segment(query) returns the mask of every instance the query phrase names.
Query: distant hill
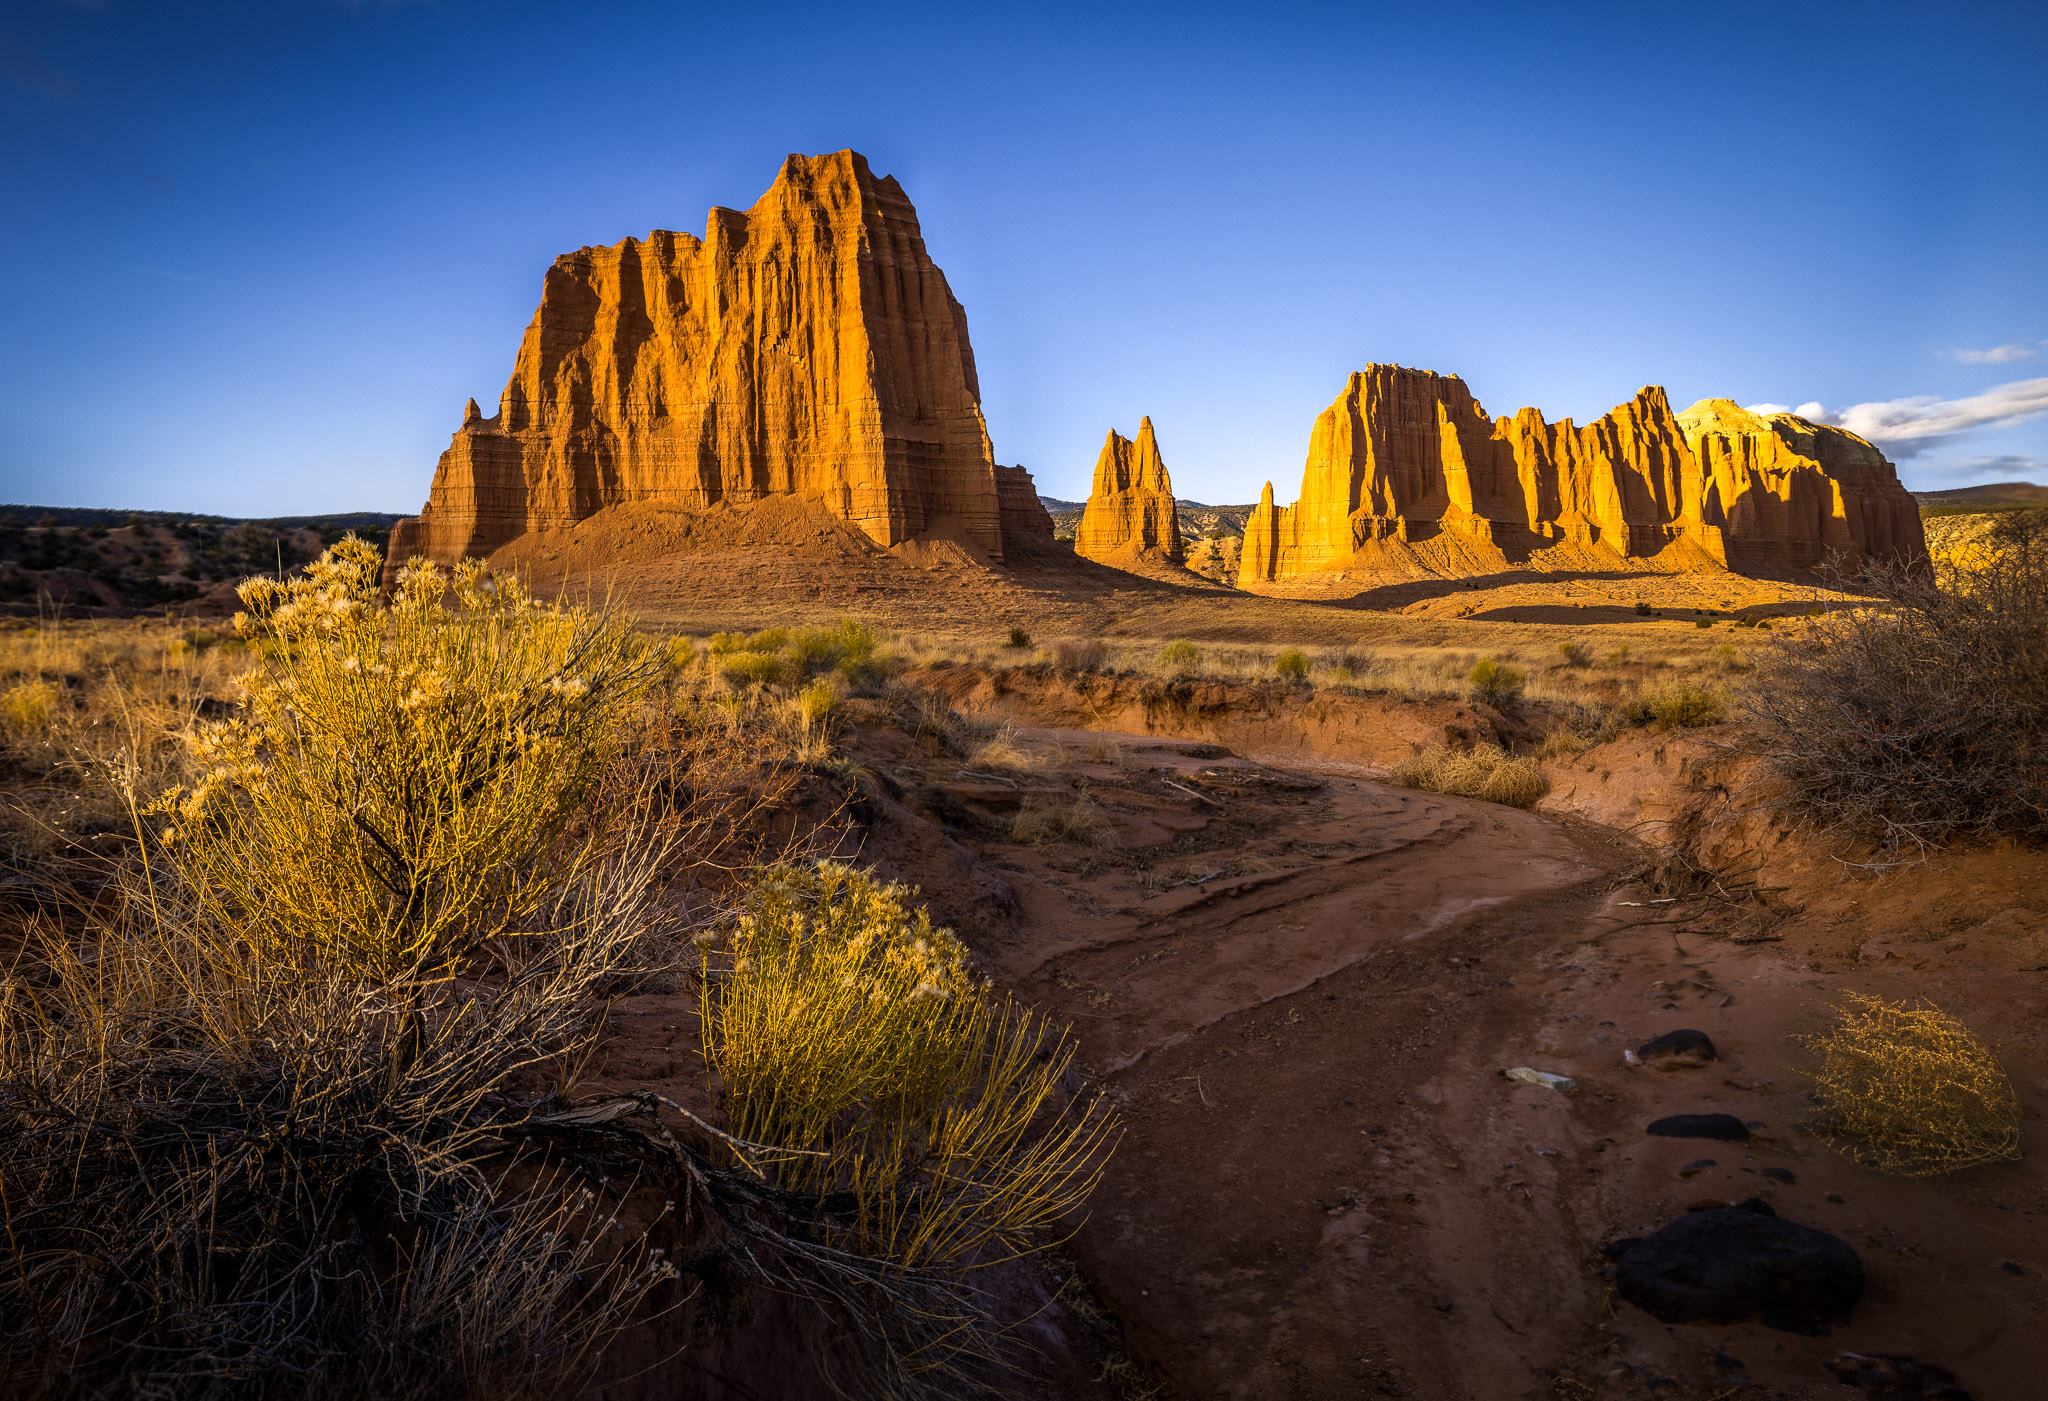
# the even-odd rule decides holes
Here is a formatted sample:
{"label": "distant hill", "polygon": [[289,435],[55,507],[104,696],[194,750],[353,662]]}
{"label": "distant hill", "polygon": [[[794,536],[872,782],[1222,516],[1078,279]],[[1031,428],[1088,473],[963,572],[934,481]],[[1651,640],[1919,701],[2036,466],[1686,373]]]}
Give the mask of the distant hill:
{"label": "distant hill", "polygon": [[2027,507],[2048,506],[2048,486],[2025,482],[2010,482],[1911,493],[1919,502],[1923,515],[1949,515]]}
{"label": "distant hill", "polygon": [[0,504],[0,612],[33,613],[52,607],[73,611],[124,612],[176,605],[226,609],[235,606],[234,585],[250,575],[294,569],[351,531],[382,547],[398,514],[367,512],[247,519],[184,513]]}

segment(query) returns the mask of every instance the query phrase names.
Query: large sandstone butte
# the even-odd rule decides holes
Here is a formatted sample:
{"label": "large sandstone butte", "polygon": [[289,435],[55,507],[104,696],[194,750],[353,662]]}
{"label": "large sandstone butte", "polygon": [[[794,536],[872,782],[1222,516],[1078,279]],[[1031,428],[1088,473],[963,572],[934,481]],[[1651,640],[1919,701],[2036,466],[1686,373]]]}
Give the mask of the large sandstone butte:
{"label": "large sandstone butte", "polygon": [[1784,414],[1754,415],[1725,400],[1707,400],[1674,414],[1662,388],[1650,387],[1583,429],[1566,420],[1550,425],[1535,408],[1490,420],[1460,378],[1391,365],[1368,365],[1317,420],[1297,504],[1277,508],[1269,482],[1247,525],[1239,580],[1281,582],[1334,568],[1372,564],[1396,547],[1438,540],[1516,560],[1553,545],[1592,546],[1625,557],[1665,556],[1671,562],[1752,572],[1801,573],[1821,565],[1832,555],[1910,560],[1926,553],[1917,506],[1879,450],[1851,433]]}
{"label": "large sandstone butte", "polygon": [[389,559],[482,557],[524,534],[566,529],[612,506],[688,511],[792,497],[850,524],[882,548],[917,539],[953,540],[994,561],[1003,557],[1000,500],[1029,493],[1028,478],[1000,486],[983,417],[964,311],[926,251],[915,210],[893,177],[879,177],[851,150],[817,157],[789,156],[773,185],[747,213],[713,207],[704,237],[665,231],[556,258],[496,413],[485,418],[473,400],[437,469],[425,509],[393,530]]}
{"label": "large sandstone butte", "polygon": [[1143,418],[1135,441],[1110,430],[1097,461],[1090,495],[1075,534],[1075,553],[1097,560],[1108,560],[1135,552],[1153,554],[1179,564],[1184,556],[1172,484],[1158,449],[1151,419]]}

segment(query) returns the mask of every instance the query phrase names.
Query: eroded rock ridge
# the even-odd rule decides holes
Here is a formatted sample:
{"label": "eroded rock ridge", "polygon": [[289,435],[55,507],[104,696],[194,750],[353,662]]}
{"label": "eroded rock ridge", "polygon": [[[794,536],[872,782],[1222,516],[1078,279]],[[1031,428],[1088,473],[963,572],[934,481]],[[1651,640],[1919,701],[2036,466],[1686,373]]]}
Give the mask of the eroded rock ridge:
{"label": "eroded rock ridge", "polygon": [[713,207],[703,236],[663,231],[557,257],[495,413],[486,417],[473,400],[438,466],[426,508],[392,532],[391,560],[422,554],[443,562],[487,554],[524,533],[568,527],[614,505],[691,511],[782,496],[800,498],[855,526],[880,547],[920,538],[954,539],[996,561],[1002,557],[1001,498],[964,312],[926,250],[914,208],[894,178],[875,176],[857,152],[789,157],[773,185],[747,213]]}
{"label": "eroded rock ridge", "polygon": [[1653,386],[1582,429],[1567,419],[1551,425],[1532,407],[1500,420],[1489,418],[1460,378],[1377,363],[1356,374],[1314,426],[1299,499],[1293,507],[1276,507],[1270,482],[1247,523],[1240,580],[1281,581],[1369,560],[1380,542],[1417,543],[1445,535],[1498,550],[1511,561],[1554,545],[1600,546],[1620,556],[1647,557],[1678,550],[1679,561],[1756,572],[1810,572],[1831,557],[1917,559],[1926,553],[1917,506],[1879,450],[1854,434],[1785,414],[1754,415],[1726,400],[1707,400],[1674,414],[1663,389]]}
{"label": "eroded rock ridge", "polygon": [[1183,558],[1183,548],[1170,478],[1160,454],[1151,420],[1145,417],[1135,439],[1128,439],[1111,429],[1097,460],[1090,494],[1075,534],[1075,553],[1103,561],[1130,551],[1152,553],[1179,564]]}

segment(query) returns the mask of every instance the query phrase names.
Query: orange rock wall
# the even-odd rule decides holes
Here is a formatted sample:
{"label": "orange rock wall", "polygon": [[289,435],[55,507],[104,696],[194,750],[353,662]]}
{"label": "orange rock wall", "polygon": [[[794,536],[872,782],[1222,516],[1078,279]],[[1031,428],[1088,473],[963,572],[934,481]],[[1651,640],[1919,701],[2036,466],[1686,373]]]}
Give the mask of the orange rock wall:
{"label": "orange rock wall", "polygon": [[1091,492],[1075,534],[1075,553],[1100,560],[1130,550],[1155,552],[1176,563],[1183,560],[1183,547],[1170,478],[1162,460],[1151,421],[1145,417],[1135,440],[1125,438],[1111,429],[1097,460]]}
{"label": "orange rock wall", "polygon": [[425,509],[393,531],[392,560],[420,553],[444,562],[489,552],[527,531],[566,527],[607,507],[631,502],[684,511],[787,494],[820,504],[884,546],[931,535],[957,539],[1001,559],[998,487],[964,312],[926,251],[914,208],[894,178],[876,177],[856,152],[789,158],[770,190],[746,213],[714,207],[703,238],[665,231],[556,258],[496,413],[486,419],[473,402],[438,467]]}
{"label": "orange rock wall", "polygon": [[1567,419],[1551,425],[1534,408],[1490,420],[1459,378],[1375,364],[1356,374],[1313,429],[1300,498],[1292,508],[1275,506],[1270,482],[1247,524],[1240,579],[1279,581],[1346,564],[1375,541],[1417,542],[1451,531],[1519,558],[1552,544],[1599,545],[1625,556],[1647,557],[1685,541],[1711,561],[1743,571],[1806,571],[1824,562],[1831,551],[1911,559],[1925,554],[1917,507],[1879,451],[1854,435],[1782,414],[1760,419],[1721,399],[1675,414],[1662,388],[1651,387],[1582,429]]}

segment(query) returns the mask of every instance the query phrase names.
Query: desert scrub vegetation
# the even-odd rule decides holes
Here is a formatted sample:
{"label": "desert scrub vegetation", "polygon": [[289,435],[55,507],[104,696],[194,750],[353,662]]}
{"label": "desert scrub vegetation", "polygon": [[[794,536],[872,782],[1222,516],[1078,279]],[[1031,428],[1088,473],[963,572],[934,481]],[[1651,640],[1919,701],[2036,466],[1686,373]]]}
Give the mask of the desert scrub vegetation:
{"label": "desert scrub vegetation", "polygon": [[1933,1006],[1898,1003],[1856,995],[1838,1013],[1830,1028],[1806,1040],[1819,1059],[1812,1076],[1819,1109],[1816,1126],[1847,1154],[1880,1171],[1911,1176],[1929,1176],[2020,1156],[2021,1111],[2013,1089],[1993,1050],[1956,1019]]}
{"label": "desert scrub vegetation", "polygon": [[1392,780],[1406,787],[1485,800],[1531,809],[1549,788],[1535,758],[1512,756],[1494,744],[1481,744],[1468,749],[1433,744],[1395,767]]}
{"label": "desert scrub vegetation", "polygon": [[1486,657],[1475,663],[1469,676],[1473,697],[1498,710],[1510,709],[1520,697],[1526,678],[1524,673],[1494,657]]}
{"label": "desert scrub vegetation", "polygon": [[1097,803],[1087,793],[1058,792],[1026,793],[1011,825],[1010,838],[1016,842],[1041,846],[1068,844],[1104,849],[1116,845],[1115,829]]}
{"label": "desert scrub vegetation", "polygon": [[1857,583],[1871,604],[1819,613],[1795,633],[1777,635],[1760,656],[1740,707],[1747,725],[1745,745],[1786,778],[1795,804],[1822,825],[1872,840],[1886,859],[1904,859],[1953,838],[2048,837],[2048,510],[2001,515],[1973,551],[1922,565],[1867,565]]}
{"label": "desert scrub vegetation", "polygon": [[[0,1375],[35,1395],[539,1397],[589,1385],[608,1340],[655,1318],[744,1327],[728,1292],[753,1284],[825,1309],[846,1346],[818,1362],[848,1392],[952,1394],[961,1358],[985,1362],[998,1346],[965,1271],[1036,1242],[1038,1226],[1092,1183],[1107,1118],[1028,1099],[1059,1077],[1060,1040],[985,990],[948,984],[951,1089],[888,1105],[903,1150],[847,1217],[847,1187],[800,1175],[826,1159],[844,1176],[877,1162],[854,1122],[817,1143],[753,1143],[730,1127],[746,1101],[707,1081],[701,1113],[645,1089],[578,1097],[614,997],[746,988],[756,969],[787,969],[768,931],[827,877],[771,864],[805,845],[805,827],[780,805],[807,767],[782,733],[749,723],[781,712],[752,694],[707,701],[707,663],[642,638],[603,613],[545,605],[479,567],[409,566],[387,602],[375,549],[347,540],[292,582],[245,585],[240,643],[209,647],[247,668],[229,701],[183,689],[203,659],[117,635],[38,746],[75,734],[92,742],[70,774],[121,813],[128,836],[88,884],[41,865],[45,894],[11,933],[20,950],[0,980],[0,1173],[8,1231],[0,1277]],[[859,909],[849,945],[957,950],[899,891],[838,870],[830,909]],[[784,1002],[781,1048],[844,1041],[837,1002]],[[730,1022],[717,1050],[744,1058],[751,1030]]]}
{"label": "desert scrub vegetation", "polygon": [[1642,691],[1627,708],[1630,717],[1641,723],[1652,724],[1660,729],[1683,728],[1701,728],[1721,723],[1726,717],[1730,700],[1726,693],[1716,688],[1689,681],[1678,681]]}
{"label": "desert scrub vegetation", "polygon": [[894,1263],[917,1307],[893,1320],[912,1329],[892,1357],[875,1358],[894,1386],[957,1381],[933,1346],[971,1331],[976,1306],[945,1272],[999,1263],[1031,1250],[1092,1188],[1114,1128],[1093,1105],[1070,1105],[1059,1088],[1073,1057],[1072,1045],[1031,1012],[991,992],[958,941],[910,902],[915,893],[836,862],[777,869],[753,884],[745,909],[708,961],[705,1055],[721,1086],[729,1125],[782,1189],[844,1203],[821,1233],[831,1247]]}

